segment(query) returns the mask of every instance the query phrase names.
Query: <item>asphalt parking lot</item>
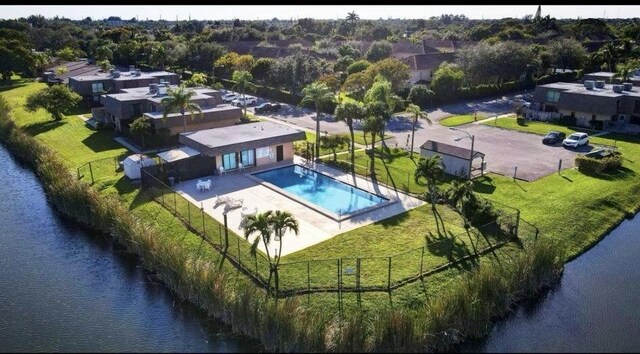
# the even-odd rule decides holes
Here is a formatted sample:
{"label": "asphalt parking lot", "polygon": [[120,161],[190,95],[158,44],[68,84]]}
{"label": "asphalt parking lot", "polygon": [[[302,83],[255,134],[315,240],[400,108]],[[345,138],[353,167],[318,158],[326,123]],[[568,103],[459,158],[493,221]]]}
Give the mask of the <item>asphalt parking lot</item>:
{"label": "asphalt parking lot", "polygon": [[[476,122],[457,127],[474,136],[474,150],[484,153],[488,171],[508,176],[514,176],[519,179],[530,181],[535,180],[549,174],[557,172],[561,160],[561,169],[573,168],[576,154],[590,151],[594,147],[588,146],[576,150],[564,148],[559,144],[552,146],[542,144],[542,136],[535,134],[514,131],[483,125]],[[448,144],[467,148],[471,148],[471,140],[467,138],[457,141],[453,139],[466,136],[463,132],[452,130],[437,123],[440,119],[455,114],[463,114],[477,111],[488,117],[511,112],[511,100],[522,96],[520,94],[497,98],[460,103],[440,107],[427,111],[434,124],[430,125],[420,122],[416,130],[414,151],[419,152],[419,147],[427,140],[433,140]],[[283,103],[283,107],[279,112],[263,114],[268,117],[311,130],[315,130],[315,112]],[[391,147],[405,148],[411,131],[410,121],[402,117],[394,117],[387,125],[387,134],[393,137],[386,142]],[[334,122],[332,115],[321,115],[321,131],[331,133],[348,133],[347,126],[342,122]],[[473,166],[479,166],[480,162],[476,161]],[[259,99],[258,104],[266,101]]]}

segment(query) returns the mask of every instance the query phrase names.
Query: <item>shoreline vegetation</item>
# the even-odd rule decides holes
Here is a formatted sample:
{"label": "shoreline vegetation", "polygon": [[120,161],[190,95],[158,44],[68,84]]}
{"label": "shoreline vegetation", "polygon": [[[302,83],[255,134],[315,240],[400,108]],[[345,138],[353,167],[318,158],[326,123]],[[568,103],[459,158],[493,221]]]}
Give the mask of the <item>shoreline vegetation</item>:
{"label": "shoreline vegetation", "polygon": [[[34,169],[44,187],[48,199],[60,213],[107,235],[137,257],[145,268],[155,273],[179,298],[188,300],[205,310],[210,315],[230,325],[234,331],[259,340],[267,351],[436,351],[449,350],[464,340],[482,338],[490,332],[492,321],[509,313],[522,301],[535,298],[538,293],[558,281],[565,261],[572,259],[597,243],[608,232],[640,205],[628,198],[632,191],[625,189],[601,197],[594,206],[597,212],[589,221],[561,228],[562,231],[589,230],[587,237],[568,243],[558,236],[542,238],[547,242],[537,242],[523,252],[511,247],[501,248],[499,262],[490,257],[481,257],[478,267],[470,271],[447,271],[437,276],[443,279],[426,301],[412,302],[410,289],[399,294],[388,306],[379,307],[373,296],[365,298],[362,307],[348,306],[341,317],[334,308],[324,310],[320,305],[330,302],[325,295],[314,295],[313,301],[301,296],[277,300],[270,297],[238,272],[223,255],[216,252],[143,192],[119,182],[109,185],[91,185],[76,178],[64,153],[37,136],[41,132],[34,132],[16,124],[10,113],[21,105],[2,96],[0,100],[0,138],[11,154]],[[510,193],[520,188],[506,178],[492,175],[494,189],[505,188],[505,193],[486,193],[486,186],[475,186],[489,199],[504,203],[506,195],[519,196],[523,193]],[[527,219],[539,225],[544,234],[551,233],[551,225],[558,217],[545,221],[540,215],[548,210],[528,215]],[[533,209],[530,198],[540,198],[537,194],[514,202],[514,206],[529,211]],[[563,172],[564,177],[576,180],[582,177],[578,171]],[[601,215],[600,205],[607,212],[618,211],[611,215]],[[558,210],[569,210],[565,204],[557,202]],[[635,183],[630,189],[638,191],[640,187]],[[576,222],[575,215],[568,222]],[[379,294],[378,299],[389,295]]]}

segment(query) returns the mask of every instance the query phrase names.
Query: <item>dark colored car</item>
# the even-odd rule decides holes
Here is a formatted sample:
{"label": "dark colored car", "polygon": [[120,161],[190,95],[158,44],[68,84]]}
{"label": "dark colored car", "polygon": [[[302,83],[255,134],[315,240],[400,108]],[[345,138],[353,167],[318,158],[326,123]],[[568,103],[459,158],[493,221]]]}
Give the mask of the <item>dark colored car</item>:
{"label": "dark colored car", "polygon": [[275,112],[281,109],[281,105],[278,103],[272,103],[266,102],[255,107],[255,113]]}
{"label": "dark colored car", "polygon": [[556,131],[552,131],[545,135],[542,141],[545,144],[556,144],[563,141],[565,139],[566,135],[565,133]]}

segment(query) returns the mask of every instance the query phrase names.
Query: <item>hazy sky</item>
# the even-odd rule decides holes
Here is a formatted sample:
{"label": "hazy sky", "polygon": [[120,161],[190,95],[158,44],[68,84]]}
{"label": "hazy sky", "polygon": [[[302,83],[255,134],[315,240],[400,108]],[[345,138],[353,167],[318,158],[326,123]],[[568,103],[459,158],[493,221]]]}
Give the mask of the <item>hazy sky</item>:
{"label": "hazy sky", "polygon": [[[538,5],[520,5],[506,6],[486,5],[480,6],[458,5],[441,6],[393,5],[348,5],[344,6],[328,5],[219,5],[197,6],[162,5],[128,6],[105,6],[101,5],[89,6],[61,5],[54,6],[42,5],[34,6],[0,5],[0,19],[16,18],[40,15],[50,18],[57,16],[73,19],[81,19],[88,17],[94,19],[103,19],[112,16],[118,16],[124,19],[130,19],[137,16],[141,20],[147,19],[154,20],[162,19],[175,20],[177,15],[179,20],[192,19],[204,20],[231,19],[239,18],[248,20],[277,18],[283,19],[311,17],[321,19],[329,19],[344,18],[348,12],[355,11],[362,19],[395,18],[427,18],[444,14],[463,14],[472,19],[489,19],[509,17],[520,18],[528,14],[534,15]],[[600,5],[560,6],[542,5],[542,16],[550,15],[556,18],[640,18],[640,6],[604,6]]]}

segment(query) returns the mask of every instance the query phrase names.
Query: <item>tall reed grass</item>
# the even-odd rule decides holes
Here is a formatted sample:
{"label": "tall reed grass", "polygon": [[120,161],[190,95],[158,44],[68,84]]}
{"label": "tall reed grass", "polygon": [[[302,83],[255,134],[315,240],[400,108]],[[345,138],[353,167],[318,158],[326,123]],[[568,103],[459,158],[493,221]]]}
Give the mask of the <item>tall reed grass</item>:
{"label": "tall reed grass", "polygon": [[230,270],[219,266],[214,260],[203,258],[177,242],[172,242],[150,223],[130,212],[127,206],[114,195],[104,195],[76,177],[54,151],[20,130],[11,119],[9,104],[0,96],[0,139],[13,155],[31,167],[41,180],[49,201],[61,213],[91,228],[104,233],[123,246],[129,252],[138,256],[143,266],[154,273],[180,298],[187,299],[207,311],[210,315],[230,324],[233,330],[260,340],[267,351],[321,351],[344,352],[447,350],[465,338],[480,337],[488,333],[492,320],[509,312],[519,301],[534,296],[540,289],[553,283],[561,273],[562,265],[560,258],[552,246],[540,242],[525,252],[521,252],[511,261],[502,265],[490,264],[459,278],[442,294],[425,305],[421,310],[387,309],[368,315],[360,311],[341,317],[330,311],[311,311],[299,303],[297,298],[275,300],[246,279],[230,276]]}

